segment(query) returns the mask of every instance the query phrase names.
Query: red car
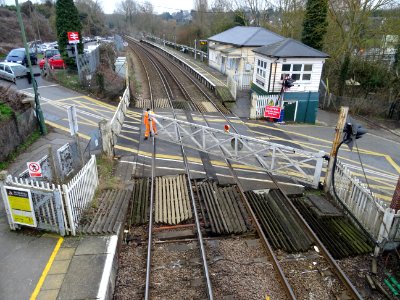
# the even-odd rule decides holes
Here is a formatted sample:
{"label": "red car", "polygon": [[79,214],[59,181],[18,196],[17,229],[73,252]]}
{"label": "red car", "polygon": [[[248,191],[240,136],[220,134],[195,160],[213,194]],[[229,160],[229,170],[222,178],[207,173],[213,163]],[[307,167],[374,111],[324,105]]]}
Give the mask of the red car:
{"label": "red car", "polygon": [[[64,68],[66,67],[65,63],[60,54],[58,54],[48,59],[48,62],[50,66],[52,69],[57,68]],[[42,59],[39,63],[40,70],[41,69],[43,69],[45,64],[45,59]]]}

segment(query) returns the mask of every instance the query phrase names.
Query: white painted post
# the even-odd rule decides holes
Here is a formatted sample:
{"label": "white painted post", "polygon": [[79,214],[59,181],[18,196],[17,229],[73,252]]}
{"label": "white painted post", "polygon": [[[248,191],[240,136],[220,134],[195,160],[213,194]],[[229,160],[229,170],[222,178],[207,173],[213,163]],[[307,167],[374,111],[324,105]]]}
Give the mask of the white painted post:
{"label": "white painted post", "polygon": [[71,233],[74,237],[76,234],[76,230],[74,222],[74,220],[72,212],[70,199],[69,194],[68,186],[64,184],[62,186],[66,207],[69,225],[70,225]]}
{"label": "white painted post", "polygon": [[319,151],[319,156],[316,160],[316,164],[315,169],[313,183],[314,187],[316,187],[317,188],[319,184],[322,170],[323,162],[324,158],[323,157],[325,153],[323,152],[325,151]]}
{"label": "white painted post", "polygon": [[11,213],[8,208],[7,197],[4,187],[7,177],[8,176],[7,171],[1,171],[0,174],[0,195],[3,200],[4,206],[6,213],[8,222],[11,230],[16,230],[18,227],[18,225],[14,224],[12,220]]}

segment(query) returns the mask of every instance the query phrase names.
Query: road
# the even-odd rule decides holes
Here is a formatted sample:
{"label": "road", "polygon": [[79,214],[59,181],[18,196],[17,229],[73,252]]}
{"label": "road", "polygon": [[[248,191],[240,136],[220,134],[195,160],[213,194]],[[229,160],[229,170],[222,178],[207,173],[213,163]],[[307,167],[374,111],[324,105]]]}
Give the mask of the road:
{"label": "road", "polygon": [[[369,128],[370,133],[359,139],[352,152],[344,144],[339,153],[339,158],[361,181],[365,182],[378,197],[386,201],[390,201],[400,172],[400,154],[398,150],[400,145],[400,138],[389,134],[381,129]],[[47,124],[68,131],[69,127],[66,108],[71,105],[75,105],[77,109],[80,136],[87,140],[96,135],[98,131],[98,122],[103,119],[110,120],[115,110],[116,106],[99,101],[90,97],[64,88],[59,85],[47,81],[37,76],[37,81],[41,98],[42,107]],[[272,124],[261,120],[257,121],[244,120],[250,132],[259,138],[312,151],[324,151],[329,154],[335,130],[336,116],[325,112],[319,112],[318,119],[328,121],[323,125],[310,125],[300,124],[286,125]],[[140,152],[139,146],[141,123],[141,111],[128,111],[128,118],[124,124],[117,148],[125,153],[132,153],[147,156],[147,151]],[[28,84],[26,79],[19,79],[16,85],[17,89],[28,95],[33,95],[33,90]],[[213,122],[225,122],[222,119]]]}

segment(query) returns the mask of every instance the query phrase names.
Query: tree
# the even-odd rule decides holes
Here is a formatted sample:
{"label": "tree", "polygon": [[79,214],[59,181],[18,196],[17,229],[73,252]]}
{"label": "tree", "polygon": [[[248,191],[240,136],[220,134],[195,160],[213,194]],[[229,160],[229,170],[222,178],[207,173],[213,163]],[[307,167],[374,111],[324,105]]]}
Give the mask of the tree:
{"label": "tree", "polygon": [[105,32],[104,14],[98,0],[92,1],[94,0],[76,0],[75,4],[79,12],[79,14],[82,24],[82,31],[84,35],[93,36],[99,35],[103,35]]}
{"label": "tree", "polygon": [[326,21],[328,7],[327,0],[308,0],[306,10],[305,17],[303,23],[302,42],[307,45],[316,49],[322,50],[323,46],[324,35],[326,34],[327,28],[327,19]]}
{"label": "tree", "polygon": [[79,32],[80,42],[78,45],[79,52],[83,52],[82,38],[81,34],[82,28],[81,22],[80,22],[78,10],[74,4],[73,0],[57,0],[56,5],[56,23],[58,46],[61,54],[68,66],[72,67],[75,65],[74,60],[68,57],[67,53],[67,49],[68,41],[67,32]]}

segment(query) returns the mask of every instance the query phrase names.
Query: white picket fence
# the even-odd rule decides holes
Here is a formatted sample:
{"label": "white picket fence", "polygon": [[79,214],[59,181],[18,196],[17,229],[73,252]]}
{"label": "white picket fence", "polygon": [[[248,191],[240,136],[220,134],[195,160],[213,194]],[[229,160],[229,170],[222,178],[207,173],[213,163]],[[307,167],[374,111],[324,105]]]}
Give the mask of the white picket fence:
{"label": "white picket fence", "polygon": [[270,105],[276,106],[278,103],[279,95],[275,94],[272,95],[257,95],[256,98],[256,107],[255,105],[256,113],[256,117],[257,119],[265,117],[264,116],[265,106]]}
{"label": "white picket fence", "polygon": [[[99,182],[96,162],[96,158],[93,154],[87,164],[72,178],[70,182],[61,186],[42,182],[25,179],[8,177],[4,183],[8,186],[29,189],[31,193],[34,210],[38,228],[58,233],[62,235],[69,234],[76,235],[76,231],[83,212],[91,202],[93,198]],[[16,228],[9,215],[11,213],[7,211],[8,218],[11,230]],[[0,183],[0,193],[5,201],[6,197],[4,187]]]}
{"label": "white picket fence", "polygon": [[[341,201],[346,207],[355,217],[362,226],[368,231],[371,236],[380,246],[382,248],[389,243],[400,243],[400,211],[396,214],[395,210],[388,207],[386,203],[376,198],[366,186],[358,179],[339,161],[336,163],[335,176],[335,183],[336,191]],[[333,189],[331,188],[330,192],[333,196]]]}
{"label": "white picket fence", "polygon": [[98,176],[96,161],[96,158],[93,154],[88,162],[69,183],[62,186],[63,192],[65,199],[66,209],[69,222],[70,230],[72,235],[76,235],[76,228],[78,227],[82,214],[91,202],[96,190],[99,183]]}

